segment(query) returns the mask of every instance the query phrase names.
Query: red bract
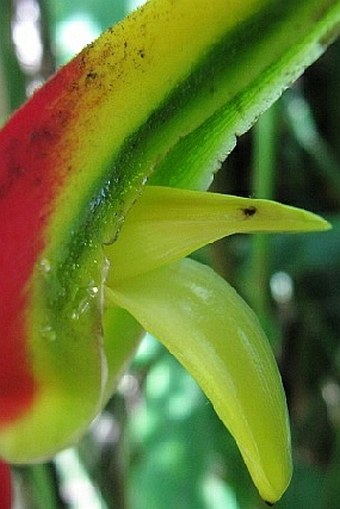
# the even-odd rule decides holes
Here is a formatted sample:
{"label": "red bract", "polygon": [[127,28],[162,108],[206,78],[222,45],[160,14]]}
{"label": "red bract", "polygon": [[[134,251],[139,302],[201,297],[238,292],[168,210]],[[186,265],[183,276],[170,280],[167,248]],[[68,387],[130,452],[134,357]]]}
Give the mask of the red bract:
{"label": "red bract", "polygon": [[6,463],[0,462],[0,509],[11,509],[12,501],[11,475],[9,466]]}

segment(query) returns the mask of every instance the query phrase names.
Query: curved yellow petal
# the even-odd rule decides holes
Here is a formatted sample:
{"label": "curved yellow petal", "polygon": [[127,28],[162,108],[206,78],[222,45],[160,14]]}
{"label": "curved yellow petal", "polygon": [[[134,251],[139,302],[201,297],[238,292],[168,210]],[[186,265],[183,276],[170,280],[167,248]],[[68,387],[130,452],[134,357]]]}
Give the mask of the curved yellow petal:
{"label": "curved yellow petal", "polygon": [[106,300],[126,309],[150,332],[160,339],[194,377],[211,401],[217,413],[235,439],[255,484],[264,500],[272,503],[279,499],[289,483],[292,471],[290,445],[290,436],[285,398],[279,373],[270,347],[254,313],[230,286],[209,268],[187,258],[180,262],[163,267],[123,282],[116,287],[106,289]]}
{"label": "curved yellow petal", "polygon": [[252,199],[220,194],[153,186],[146,186],[143,193],[128,215],[117,240],[112,245],[105,248],[105,252],[110,262],[110,268],[107,284],[111,286],[124,279],[129,278],[182,258],[205,245],[224,237],[236,233],[275,232],[297,232],[325,230],[330,227],[329,223],[315,214],[268,200]]}

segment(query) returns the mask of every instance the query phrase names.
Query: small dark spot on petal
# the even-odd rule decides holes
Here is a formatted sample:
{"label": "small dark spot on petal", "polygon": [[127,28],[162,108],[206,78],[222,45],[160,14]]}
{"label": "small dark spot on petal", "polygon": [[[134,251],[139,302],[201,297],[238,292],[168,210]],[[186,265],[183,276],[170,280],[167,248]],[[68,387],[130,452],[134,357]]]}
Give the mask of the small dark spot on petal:
{"label": "small dark spot on petal", "polygon": [[257,211],[256,207],[252,206],[250,207],[249,207],[241,209],[245,217],[247,218],[251,217],[255,215]]}
{"label": "small dark spot on petal", "polygon": [[275,504],[267,501],[264,502],[268,505],[268,506],[273,507],[274,505]]}
{"label": "small dark spot on petal", "polygon": [[98,77],[97,73],[93,71],[91,71],[87,73],[86,78],[87,81],[94,80]]}

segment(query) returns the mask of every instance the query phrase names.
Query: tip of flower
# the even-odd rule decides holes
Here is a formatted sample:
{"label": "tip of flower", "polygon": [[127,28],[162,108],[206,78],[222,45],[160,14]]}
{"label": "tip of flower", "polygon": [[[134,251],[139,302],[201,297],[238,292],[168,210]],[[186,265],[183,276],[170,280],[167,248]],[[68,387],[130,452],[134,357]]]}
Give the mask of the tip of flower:
{"label": "tip of flower", "polygon": [[332,224],[327,221],[328,220],[323,220],[323,230],[326,231],[331,230],[333,228]]}
{"label": "tip of flower", "polygon": [[328,221],[317,214],[303,209],[290,206],[282,205],[278,204],[279,208],[281,206],[281,211],[282,231],[301,233],[306,232],[323,232],[331,229],[332,225]]}
{"label": "tip of flower", "polygon": [[305,212],[306,216],[306,231],[318,231],[327,231],[331,229],[332,229],[332,225],[325,219],[316,214],[309,212]]}

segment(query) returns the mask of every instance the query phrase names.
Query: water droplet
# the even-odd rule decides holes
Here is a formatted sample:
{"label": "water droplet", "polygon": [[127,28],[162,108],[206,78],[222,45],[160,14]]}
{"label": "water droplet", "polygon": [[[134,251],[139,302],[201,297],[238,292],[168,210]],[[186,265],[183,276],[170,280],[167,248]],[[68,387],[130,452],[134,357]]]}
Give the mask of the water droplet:
{"label": "water droplet", "polygon": [[81,316],[85,314],[88,310],[90,306],[89,300],[86,298],[85,298],[81,300],[76,310],[73,311],[72,315],[72,319],[75,320],[79,320]]}
{"label": "water droplet", "polygon": [[120,232],[125,220],[125,216],[123,215],[118,215],[116,219],[116,223],[113,229],[111,222],[108,225],[107,231],[104,233],[104,237],[103,244],[106,245],[111,245],[116,241],[119,236]]}
{"label": "water droplet", "polygon": [[41,336],[45,339],[52,342],[56,340],[57,336],[56,331],[49,325],[42,327],[40,333],[41,331]]}
{"label": "water droplet", "polygon": [[74,295],[72,309],[70,313],[72,320],[78,320],[86,313],[92,308],[96,308],[98,299],[100,299],[100,288],[97,283],[94,279],[90,279],[87,284],[77,287]]}
{"label": "water droplet", "polygon": [[92,249],[94,246],[93,240],[91,239],[86,239],[88,240],[84,241],[84,246],[89,249]]}
{"label": "water droplet", "polygon": [[51,266],[50,261],[46,258],[42,258],[39,263],[39,268],[40,272],[44,274],[48,274],[51,270]]}
{"label": "water droplet", "polygon": [[99,291],[98,287],[94,286],[90,286],[88,289],[88,296],[89,294],[90,298],[94,298],[98,293]]}
{"label": "water droplet", "polygon": [[115,174],[109,183],[110,186],[117,186],[121,183],[120,182],[121,179],[119,174]]}

